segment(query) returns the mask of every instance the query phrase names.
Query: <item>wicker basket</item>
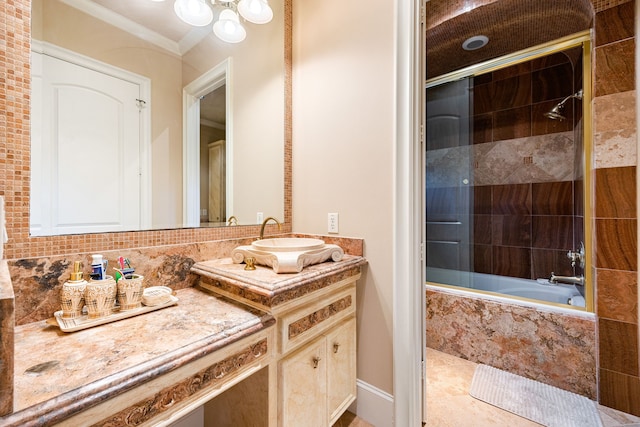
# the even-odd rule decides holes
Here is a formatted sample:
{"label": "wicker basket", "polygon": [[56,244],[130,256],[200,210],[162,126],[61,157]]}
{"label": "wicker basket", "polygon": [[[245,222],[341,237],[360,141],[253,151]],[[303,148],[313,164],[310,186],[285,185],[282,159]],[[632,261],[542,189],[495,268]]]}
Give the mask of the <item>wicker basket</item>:
{"label": "wicker basket", "polygon": [[85,300],[88,316],[91,319],[107,316],[111,314],[115,304],[117,289],[115,279],[111,276],[107,276],[107,278],[103,280],[93,280],[88,283],[85,290]]}
{"label": "wicker basket", "polygon": [[143,291],[143,284],[144,276],[133,274],[129,280],[124,277],[120,278],[117,283],[117,299],[121,310],[129,310],[137,308],[141,306],[142,295]]}

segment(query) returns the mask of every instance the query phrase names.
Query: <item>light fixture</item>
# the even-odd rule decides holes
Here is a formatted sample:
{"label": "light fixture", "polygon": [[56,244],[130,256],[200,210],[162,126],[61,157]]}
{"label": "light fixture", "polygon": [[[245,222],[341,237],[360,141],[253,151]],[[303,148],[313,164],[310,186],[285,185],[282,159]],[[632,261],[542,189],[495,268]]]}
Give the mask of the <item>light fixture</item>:
{"label": "light fixture", "polygon": [[[273,17],[273,12],[269,5],[267,0],[210,0],[214,9],[222,9],[213,27],[214,34],[223,41],[230,43],[239,43],[246,37],[246,31],[240,21],[240,17],[249,22],[257,24],[265,24],[271,21]],[[190,25],[199,26],[205,26],[212,22],[214,13],[207,3],[209,0],[175,0],[174,9],[179,18]]]}
{"label": "light fixture", "polygon": [[231,9],[225,9],[220,14],[218,21],[213,24],[213,31],[216,36],[222,40],[229,43],[237,43],[243,41],[246,36],[246,31],[242,25],[240,24],[238,15]]}
{"label": "light fixture", "polygon": [[195,26],[205,26],[211,23],[213,19],[213,13],[210,7],[205,2],[205,0],[176,0],[174,4],[174,10],[179,18],[188,24]]}
{"label": "light fixture", "polygon": [[247,21],[257,24],[265,24],[271,21],[273,16],[273,13],[266,0],[240,0],[237,6],[238,11]]}

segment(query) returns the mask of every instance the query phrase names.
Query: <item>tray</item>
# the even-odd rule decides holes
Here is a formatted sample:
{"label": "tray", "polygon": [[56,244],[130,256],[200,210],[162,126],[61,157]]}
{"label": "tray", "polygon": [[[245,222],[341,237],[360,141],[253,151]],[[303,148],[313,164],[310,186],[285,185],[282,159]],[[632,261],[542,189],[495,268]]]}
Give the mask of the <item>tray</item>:
{"label": "tray", "polygon": [[166,303],[154,306],[142,306],[138,308],[124,311],[120,311],[119,307],[114,307],[112,314],[107,316],[93,319],[89,319],[88,315],[84,314],[80,317],[67,319],[62,317],[62,310],[55,312],[53,318],[48,323],[59,326],[63,332],[72,332],[89,328],[96,326],[113,322],[127,318],[154,311],[168,307],[177,304],[178,298],[172,295]]}

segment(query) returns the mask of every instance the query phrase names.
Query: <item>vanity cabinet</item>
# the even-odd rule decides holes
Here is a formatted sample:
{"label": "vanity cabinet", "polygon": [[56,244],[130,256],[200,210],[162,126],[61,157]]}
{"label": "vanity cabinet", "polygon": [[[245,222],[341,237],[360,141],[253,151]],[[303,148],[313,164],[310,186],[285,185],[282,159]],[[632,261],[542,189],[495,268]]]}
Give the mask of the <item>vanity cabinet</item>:
{"label": "vanity cabinet", "polygon": [[277,401],[271,403],[269,427],[329,427],[338,420],[356,398],[356,283],[361,274],[360,269],[366,262],[362,257],[345,256],[346,262],[330,262],[307,267],[300,273],[293,275],[279,275],[266,268],[251,272],[244,271],[243,266],[219,260],[197,263],[191,270],[201,275],[198,285],[267,312],[276,319],[276,361],[270,372],[269,385],[269,395],[275,397]]}
{"label": "vanity cabinet", "polygon": [[355,346],[355,329],[356,321],[354,317],[336,326],[328,333],[319,337],[299,350],[281,360],[279,367],[280,378],[279,399],[281,406],[279,410],[281,426],[302,426],[309,427],[333,425],[346,409],[356,398]]}

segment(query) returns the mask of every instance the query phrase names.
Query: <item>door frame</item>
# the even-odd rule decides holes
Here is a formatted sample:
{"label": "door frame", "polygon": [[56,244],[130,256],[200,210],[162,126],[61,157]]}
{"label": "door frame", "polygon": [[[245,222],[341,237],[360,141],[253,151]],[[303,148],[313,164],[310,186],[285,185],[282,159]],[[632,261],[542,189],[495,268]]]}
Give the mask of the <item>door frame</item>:
{"label": "door frame", "polygon": [[232,88],[232,58],[229,57],[184,87],[183,92],[183,206],[183,227],[200,227],[200,221],[200,116],[200,98],[225,84],[226,102],[226,123],[225,130],[226,152],[226,212],[231,212],[233,204],[233,181],[229,178],[233,172],[233,119],[232,108],[233,104],[231,86]]}
{"label": "door frame", "polygon": [[424,391],[425,317],[425,291],[423,250],[425,238],[424,179],[424,151],[421,139],[424,120],[424,34],[422,30],[425,0],[397,0],[396,7],[396,129],[394,200],[394,255],[393,264],[394,300],[393,317],[393,368],[394,422],[397,426],[419,426],[423,424],[425,407]]}

